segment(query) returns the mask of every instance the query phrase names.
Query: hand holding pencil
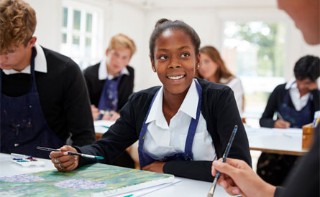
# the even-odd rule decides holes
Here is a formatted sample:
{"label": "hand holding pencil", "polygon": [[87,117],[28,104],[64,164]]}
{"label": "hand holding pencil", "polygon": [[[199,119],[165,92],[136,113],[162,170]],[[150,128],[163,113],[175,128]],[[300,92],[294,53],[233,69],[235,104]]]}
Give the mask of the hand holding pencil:
{"label": "hand holding pencil", "polygon": [[274,197],[275,187],[268,183],[263,181],[252,169],[247,163],[241,160],[228,158],[223,163],[221,158],[219,161],[213,161],[212,166],[212,175],[215,176],[219,172],[221,173],[220,177],[217,183],[224,188],[228,194],[233,195],[240,195],[250,197],[261,196],[265,196]]}
{"label": "hand holding pencil", "polygon": [[52,162],[57,170],[60,171],[66,172],[67,171],[71,171],[77,168],[79,160],[79,156],[77,155],[69,155],[68,152],[76,152],[78,151],[74,148],[70,146],[65,145],[59,149],[61,151],[51,151],[49,157],[50,157]]}

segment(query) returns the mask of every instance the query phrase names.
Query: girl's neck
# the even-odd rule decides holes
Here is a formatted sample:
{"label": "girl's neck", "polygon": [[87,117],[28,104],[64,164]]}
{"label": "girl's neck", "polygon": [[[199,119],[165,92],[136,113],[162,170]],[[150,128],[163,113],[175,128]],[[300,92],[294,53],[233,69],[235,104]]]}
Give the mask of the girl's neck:
{"label": "girl's neck", "polygon": [[180,107],[183,102],[186,95],[186,93],[182,94],[175,94],[165,93],[164,91],[163,100],[163,104],[162,108],[164,116],[169,126],[171,118],[176,114]]}

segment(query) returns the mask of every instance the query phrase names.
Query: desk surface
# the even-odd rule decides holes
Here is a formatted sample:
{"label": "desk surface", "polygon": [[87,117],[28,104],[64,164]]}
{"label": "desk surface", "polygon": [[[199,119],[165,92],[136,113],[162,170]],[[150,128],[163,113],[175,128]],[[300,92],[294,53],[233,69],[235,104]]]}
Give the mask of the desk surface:
{"label": "desk surface", "polygon": [[[192,179],[176,178],[182,181],[169,186],[150,193],[143,196],[154,197],[161,197],[165,196],[169,197],[178,196],[190,197],[199,196],[207,196],[211,183],[207,182],[191,180]],[[21,174],[30,173],[48,170],[54,170],[53,165],[50,160],[41,159],[45,162],[45,166],[41,167],[23,167],[16,164],[11,161],[10,155],[0,153],[0,177],[5,176],[11,176]],[[216,191],[216,196],[230,196],[226,194],[222,187],[217,186]]]}
{"label": "desk surface", "polygon": [[259,128],[252,128],[246,127],[246,131],[248,136],[249,144],[251,150],[255,150],[267,152],[272,153],[284,154],[293,155],[303,155],[307,150],[302,149],[302,129],[281,129]]}

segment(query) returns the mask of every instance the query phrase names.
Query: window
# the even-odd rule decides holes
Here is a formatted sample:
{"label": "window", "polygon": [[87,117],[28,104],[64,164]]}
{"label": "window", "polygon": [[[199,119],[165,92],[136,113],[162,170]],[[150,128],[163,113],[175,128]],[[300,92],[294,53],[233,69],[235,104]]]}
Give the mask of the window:
{"label": "window", "polygon": [[252,116],[255,118],[260,118],[261,114],[265,108],[269,95],[277,85],[284,83],[284,75],[285,41],[285,26],[281,23],[276,23],[260,21],[241,22],[229,21],[224,22],[224,35],[222,51],[223,55],[228,66],[242,81],[245,92],[245,116]]}
{"label": "window", "polygon": [[78,3],[77,1],[64,1],[63,6],[62,27],[61,34],[62,38],[61,49],[61,53],[62,53],[70,57],[76,62],[77,62],[82,69],[92,64],[97,62],[101,58],[100,55],[102,50],[101,42],[98,41],[102,33],[101,26],[102,12],[100,8],[85,4]]}

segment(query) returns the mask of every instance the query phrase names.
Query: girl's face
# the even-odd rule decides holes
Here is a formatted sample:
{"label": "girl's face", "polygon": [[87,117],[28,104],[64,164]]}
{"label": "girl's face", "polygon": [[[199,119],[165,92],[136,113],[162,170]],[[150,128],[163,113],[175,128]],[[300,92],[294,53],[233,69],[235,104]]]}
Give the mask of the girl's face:
{"label": "girl's face", "polygon": [[199,74],[205,79],[210,80],[210,78],[214,76],[217,71],[218,67],[218,66],[209,56],[204,53],[200,53],[199,67],[198,70]]}
{"label": "girl's face", "polygon": [[163,32],[155,41],[154,55],[154,59],[152,63],[153,70],[156,71],[159,78],[163,85],[164,89],[164,94],[186,94],[191,84],[194,77],[195,71],[195,65],[197,64],[198,58],[195,53],[195,47],[192,42],[189,36],[181,30],[174,30],[168,29]]}

